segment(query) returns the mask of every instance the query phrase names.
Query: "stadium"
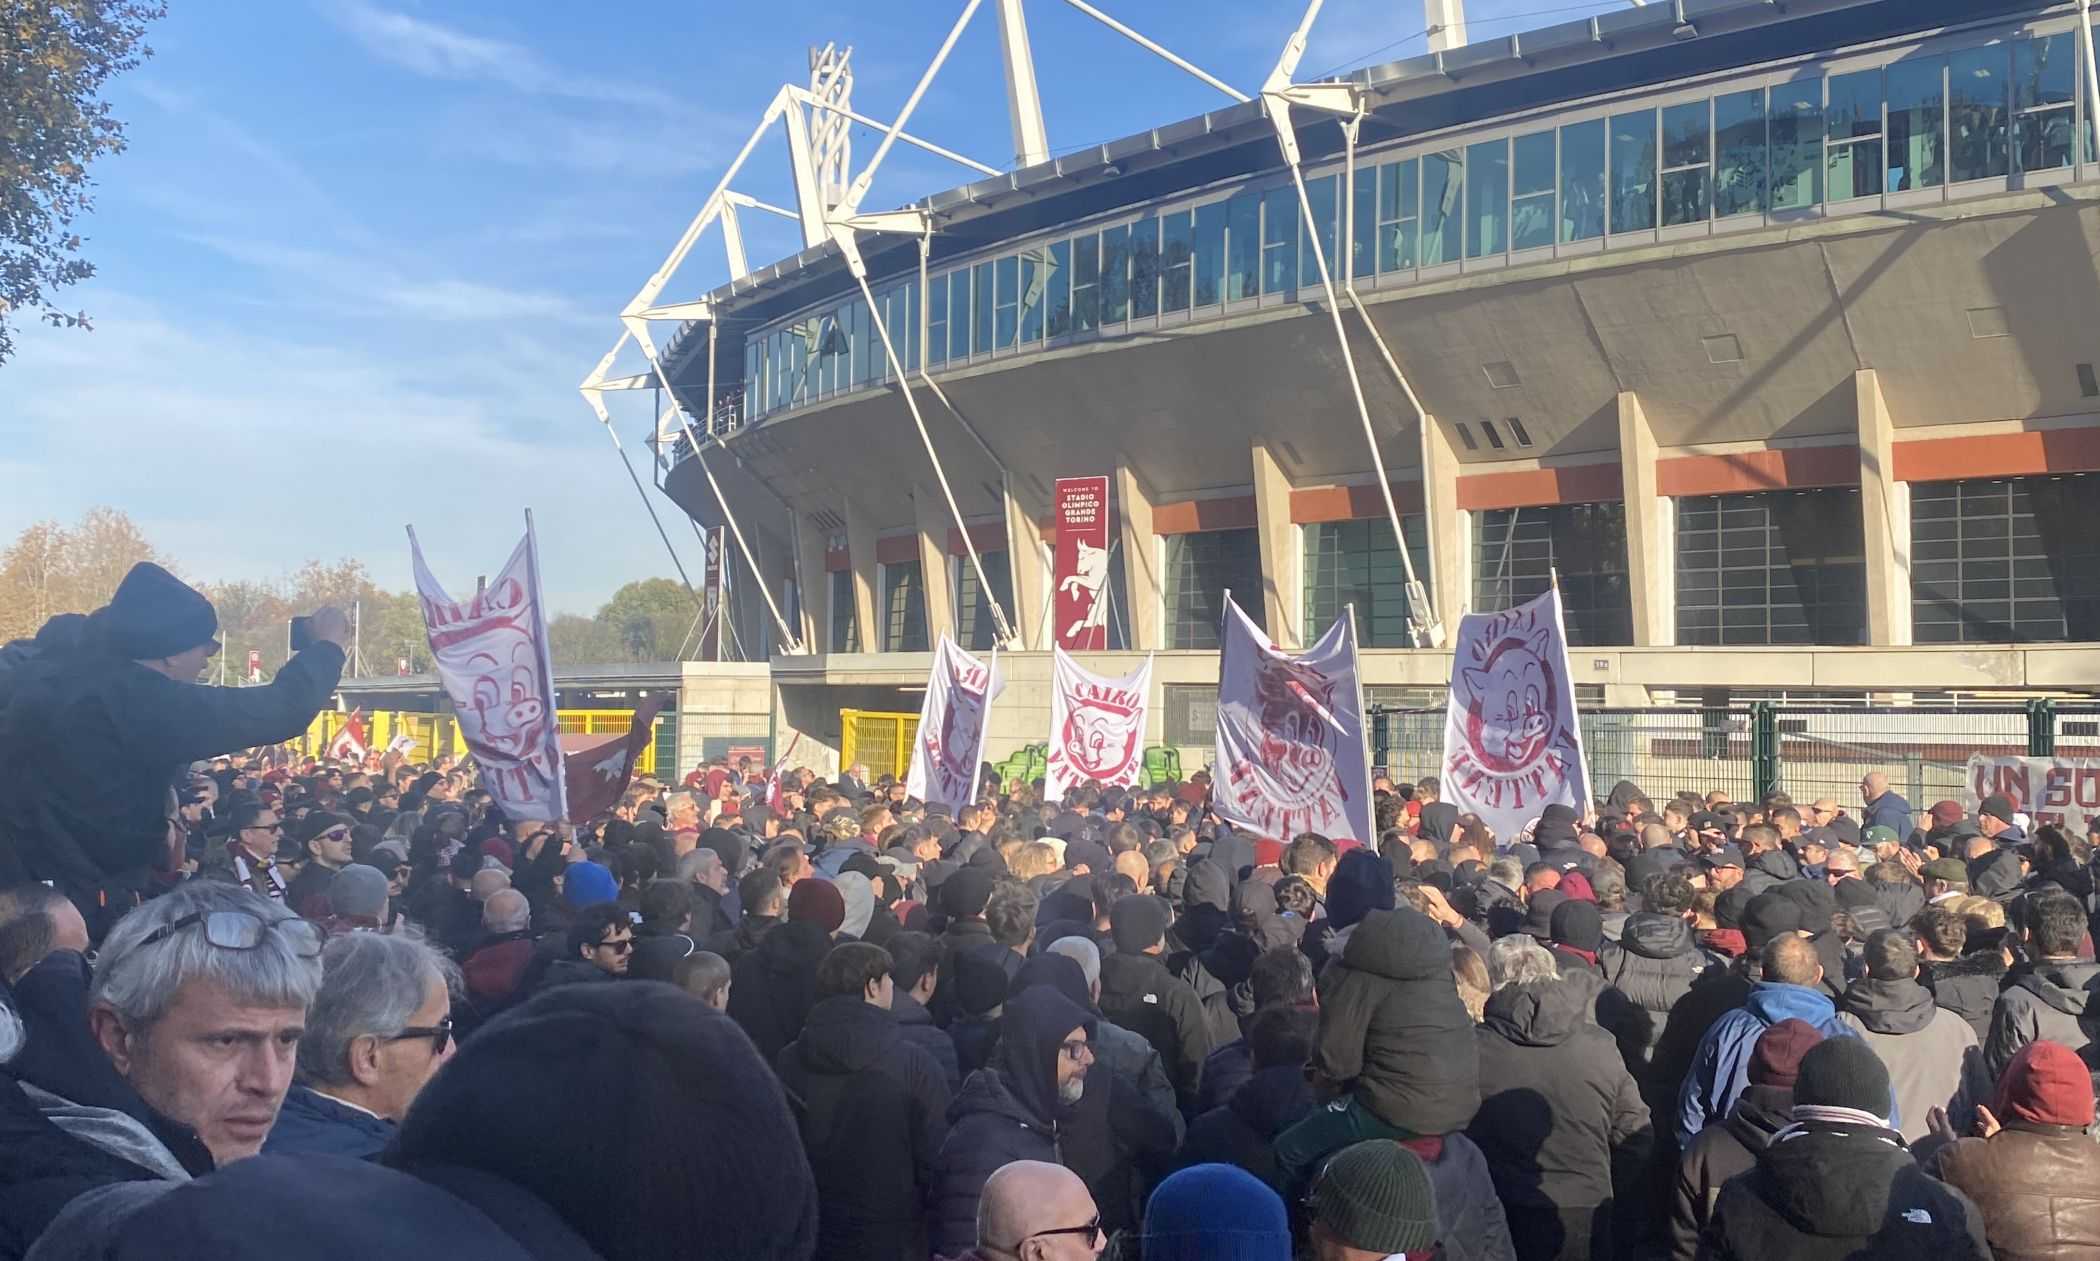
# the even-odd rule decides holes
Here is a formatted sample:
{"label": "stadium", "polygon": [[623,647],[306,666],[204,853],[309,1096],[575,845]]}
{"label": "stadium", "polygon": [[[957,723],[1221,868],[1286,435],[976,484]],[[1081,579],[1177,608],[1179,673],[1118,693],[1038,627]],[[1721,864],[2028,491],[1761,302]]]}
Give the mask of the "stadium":
{"label": "stadium", "polygon": [[[2084,3],[2001,0],[1665,0],[1469,45],[1456,0],[1429,0],[1432,52],[1325,83],[1294,83],[1290,49],[1266,85],[1215,111],[1049,160],[1020,0],[1002,0],[976,18],[1000,23],[1017,165],[890,213],[860,208],[871,168],[909,129],[909,105],[860,171],[849,163],[850,64],[835,48],[813,54],[810,87],[784,87],[763,121],[789,137],[799,204],[770,208],[733,190],[741,158],[621,318],[625,333],[583,386],[616,444],[647,453],[657,491],[718,543],[727,621],[721,687],[746,706],[763,661],[774,747],[799,733],[803,760],[840,753],[844,711],[915,712],[936,638],[1000,653],[1010,685],[991,722],[991,756],[1043,739],[1056,478],[1107,477],[1112,507],[1107,672],[1157,652],[1152,740],[1205,762],[1225,591],[1286,647],[1353,612],[1373,703],[1440,705],[1458,616],[1513,606],[1560,582],[1579,693],[1587,705],[1729,707],[1760,700],[1938,703],[2079,696],[2100,676],[2100,556],[2081,503],[2100,488],[2100,290],[2090,31]],[[795,217],[807,248],[763,264],[742,256],[738,210]],[[706,293],[679,289],[677,266],[710,233],[728,250],[731,280]],[[687,664],[683,709],[710,709],[710,666]],[[1100,11],[1070,1],[1208,82],[1210,76]],[[605,406],[631,389],[656,403],[639,424]]]}

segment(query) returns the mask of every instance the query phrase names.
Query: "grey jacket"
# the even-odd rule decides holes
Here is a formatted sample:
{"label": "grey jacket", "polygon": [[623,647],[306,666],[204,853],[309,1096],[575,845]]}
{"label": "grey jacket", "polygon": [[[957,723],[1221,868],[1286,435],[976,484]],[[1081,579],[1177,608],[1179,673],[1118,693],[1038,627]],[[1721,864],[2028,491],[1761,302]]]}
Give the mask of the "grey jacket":
{"label": "grey jacket", "polygon": [[1864,978],[1849,986],[1838,1004],[1840,1019],[1856,1030],[1888,1070],[1897,1108],[1897,1129],[1907,1143],[1917,1143],[1932,1133],[1928,1120],[1931,1108],[1946,1108],[1953,1116],[1963,1113],[1964,1071],[1975,1061],[1976,1036],[1961,1016],[1936,1006],[1930,993],[1914,980],[1876,980]]}
{"label": "grey jacket", "polygon": [[77,1195],[53,1220],[25,1257],[25,1261],[99,1261],[130,1215],[191,1178],[180,1162],[147,1127],[122,1111],[77,1104],[25,1082],[20,1087],[45,1119],[70,1136],[158,1175],[159,1180],[119,1182]]}
{"label": "grey jacket", "polygon": [[2008,977],[1992,1010],[1989,1032],[1983,1047],[1984,1069],[1995,1082],[2019,1050],[2033,1041],[2050,1040],[2081,1052],[2100,1030],[2100,1003],[2092,1002],[2095,990],[2100,988],[2100,963],[2081,961],[2044,962],[2016,969]]}

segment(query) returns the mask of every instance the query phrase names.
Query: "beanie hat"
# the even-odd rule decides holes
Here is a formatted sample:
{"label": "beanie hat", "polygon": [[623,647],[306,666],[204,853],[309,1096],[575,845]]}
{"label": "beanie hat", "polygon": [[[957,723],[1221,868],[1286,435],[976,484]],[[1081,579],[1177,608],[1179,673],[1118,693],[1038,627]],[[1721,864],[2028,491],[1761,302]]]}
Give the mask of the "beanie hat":
{"label": "beanie hat", "polygon": [[1594,954],[1601,949],[1603,934],[1600,912],[1594,902],[1566,899],[1555,906],[1550,913],[1550,935],[1553,942]]}
{"label": "beanie hat", "polygon": [[1848,879],[1840,880],[1834,889],[1836,900],[1843,910],[1856,914],[1860,909],[1877,906],[1876,893],[1873,885],[1865,879]]}
{"label": "beanie hat", "polygon": [[1138,954],[1161,942],[1171,921],[1171,914],[1164,900],[1148,895],[1130,895],[1117,900],[1110,909],[1111,934],[1117,951],[1126,954]]}
{"label": "beanie hat", "polygon": [[307,844],[329,830],[339,828],[347,830],[355,826],[355,821],[348,816],[315,810],[297,821],[290,830],[291,837],[297,843],[303,859]]}
{"label": "beanie hat", "polygon": [[703,830],[698,842],[698,847],[711,850],[716,853],[733,880],[741,875],[746,853],[746,844],[738,833],[717,827]]}
{"label": "beanie hat", "polygon": [[1372,1139],[1345,1147],[1330,1160],[1315,1181],[1309,1204],[1314,1220],[1346,1246],[1378,1254],[1426,1253],[1439,1242],[1439,1222],[1432,1183],[1419,1155],[1396,1142]]}
{"label": "beanie hat", "polygon": [[1933,804],[1927,812],[1934,823],[1944,827],[1962,821],[1965,816],[1965,812],[1959,802],[1948,800],[1943,800]]}
{"label": "beanie hat", "polygon": [[1794,1104],[1844,1108],[1884,1118],[1889,1116],[1892,1096],[1889,1072],[1879,1057],[1863,1040],[1855,1037],[1829,1037],[1809,1048],[1800,1061],[1795,1084]]}
{"label": "beanie hat", "polygon": [[[400,1126],[384,1163],[407,1172],[452,1167],[507,1181],[542,1201],[606,1261],[670,1256],[697,1203],[706,1205],[708,1252],[745,1261],[803,1261],[815,1252],[818,1200],[797,1128],[778,1079],[736,1023],[668,984],[633,980],[616,983],[554,986],[486,1024],[454,1057],[464,1068],[434,1077]],[[578,1089],[580,1081],[618,1083],[618,1088]]]}
{"label": "beanie hat", "polygon": [[2000,1080],[1994,1110],[2001,1122],[2023,1121],[2033,1124],[2085,1127],[2092,1125],[2095,1118],[2094,1090],[2089,1071],[2077,1053],[2057,1042],[2041,1040],[2030,1043],[2012,1058]]}
{"label": "beanie hat", "polygon": [[1268,1185],[1236,1165],[1200,1164],[1174,1173],[1159,1184],[1148,1201],[1144,1217],[1143,1254],[1145,1261],[1290,1261],[1293,1252],[1288,1217],[1281,1198]]}
{"label": "beanie hat", "polygon": [[1862,844],[1872,847],[1884,843],[1898,843],[1902,839],[1892,827],[1877,824],[1867,827],[1862,834]]}
{"label": "beanie hat", "polygon": [[618,882],[608,869],[594,862],[574,863],[567,868],[563,883],[563,901],[572,910],[581,910],[598,904],[617,901],[618,895]]}
{"label": "beanie hat", "polygon": [[942,884],[939,893],[940,908],[952,920],[982,915],[995,882],[993,874],[984,867],[966,864],[947,878]]}
{"label": "beanie hat", "polygon": [[481,842],[479,849],[480,854],[486,857],[493,858],[508,870],[516,866],[514,847],[507,841],[497,837],[493,837]]}
{"label": "beanie hat", "polygon": [[2014,822],[2015,809],[2007,796],[2000,794],[1993,794],[1983,799],[1977,810],[1979,818],[1986,816],[1996,818],[2005,823],[2010,824]]}
{"label": "beanie hat", "polygon": [[1329,923],[1337,930],[1352,926],[1374,910],[1390,910],[1395,906],[1394,879],[1391,864],[1371,850],[1353,847],[1341,855],[1328,882],[1326,899]]}
{"label": "beanie hat", "polygon": [[127,573],[108,604],[88,616],[89,625],[100,635],[104,644],[118,656],[135,660],[155,660],[174,656],[212,641],[218,630],[217,616],[209,600],[157,564],[141,561]]}
{"label": "beanie hat", "polygon": [[1011,950],[997,943],[979,942],[961,950],[953,958],[953,976],[957,1001],[965,1015],[981,1016],[1001,1006],[1007,997],[1009,988],[1008,961],[1017,961]]}
{"label": "beanie hat", "polygon": [[794,883],[787,901],[787,920],[814,922],[828,934],[839,931],[844,922],[846,911],[843,894],[832,882],[815,877],[806,877]]}
{"label": "beanie hat", "polygon": [[1740,884],[1721,893],[1715,900],[1714,913],[1717,924],[1724,929],[1741,929],[1748,905],[1753,895]]}
{"label": "beanie hat", "polygon": [[1067,869],[1085,865],[1089,874],[1105,874],[1113,871],[1113,858],[1107,846],[1089,836],[1067,840],[1064,853],[1064,865]]}
{"label": "beanie hat", "polygon": [[1770,889],[1751,898],[1743,910],[1741,927],[1751,952],[1760,952],[1768,942],[1786,933],[1797,932],[1802,928],[1803,917],[1799,905],[1775,889]]}
{"label": "beanie hat", "polygon": [[1565,895],[1554,889],[1545,889],[1532,894],[1527,904],[1526,912],[1521,931],[1544,943],[1552,939],[1551,927],[1553,914],[1567,900]]}
{"label": "beanie hat", "polygon": [[1588,876],[1577,869],[1565,873],[1556,889],[1568,900],[1594,904],[1596,900],[1594,888]]}
{"label": "beanie hat", "polygon": [[1748,1080],[1751,1084],[1793,1089],[1796,1084],[1802,1057],[1823,1039],[1822,1032],[1799,1018],[1789,1018],[1769,1026],[1755,1041],[1748,1069]]}
{"label": "beanie hat", "polygon": [[388,877],[370,865],[350,864],[337,871],[327,885],[326,896],[333,914],[341,916],[378,917],[386,904],[388,893]]}

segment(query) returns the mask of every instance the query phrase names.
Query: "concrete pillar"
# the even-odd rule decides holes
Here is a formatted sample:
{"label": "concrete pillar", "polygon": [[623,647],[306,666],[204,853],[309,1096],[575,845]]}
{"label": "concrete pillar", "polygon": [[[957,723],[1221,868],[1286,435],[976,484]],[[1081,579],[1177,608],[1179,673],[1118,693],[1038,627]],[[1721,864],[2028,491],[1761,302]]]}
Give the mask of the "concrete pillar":
{"label": "concrete pillar", "polygon": [[1128,604],[1127,615],[1132,651],[1152,651],[1164,648],[1162,618],[1164,584],[1154,528],[1152,499],[1130,466],[1119,464],[1115,472],[1115,494]]}
{"label": "concrete pillar", "polygon": [[1670,504],[1657,494],[1657,443],[1637,395],[1629,391],[1617,395],[1618,430],[1628,555],[1628,577],[1634,645],[1639,646],[1668,646],[1674,642],[1674,559],[1670,541]]}
{"label": "concrete pillar", "polygon": [[1010,481],[1003,495],[1010,564],[1013,583],[1013,606],[1008,611],[1024,649],[1047,652],[1044,611],[1049,595],[1051,572],[1044,558],[1043,535],[1038,516],[1015,495]]}
{"label": "concrete pillar", "polygon": [[940,492],[920,486],[914,492],[914,502],[925,605],[928,645],[933,646],[943,634],[954,636],[955,604],[948,545],[953,521]]}
{"label": "concrete pillar", "polygon": [[848,546],[855,613],[862,652],[883,651],[882,626],[877,620],[879,567],[877,559],[876,528],[865,511],[849,500],[846,507]]}
{"label": "concrete pillar", "polygon": [[1471,548],[1466,514],[1457,507],[1456,487],[1460,466],[1449,434],[1431,415],[1421,417],[1423,487],[1430,567],[1430,574],[1417,576],[1427,586],[1434,611],[1445,628],[1447,643],[1455,633],[1459,617],[1469,605]]}
{"label": "concrete pillar", "polygon": [[1912,644],[1911,515],[1908,484],[1895,479],[1893,452],[1894,434],[1893,422],[1875,370],[1866,368],[1855,373],[1864,557],[1867,579],[1868,643],[1878,646],[1908,646]]}
{"label": "concrete pillar", "polygon": [[1264,623],[1273,641],[1281,648],[1296,649],[1301,645],[1302,545],[1290,512],[1291,486],[1277,458],[1265,443],[1256,442],[1251,451],[1263,589]]}
{"label": "concrete pillar", "polygon": [[827,535],[806,520],[799,520],[796,529],[796,579],[799,596],[800,622],[794,629],[806,647],[813,653],[824,653],[832,650],[828,641],[830,620],[829,605],[831,582],[826,566]]}

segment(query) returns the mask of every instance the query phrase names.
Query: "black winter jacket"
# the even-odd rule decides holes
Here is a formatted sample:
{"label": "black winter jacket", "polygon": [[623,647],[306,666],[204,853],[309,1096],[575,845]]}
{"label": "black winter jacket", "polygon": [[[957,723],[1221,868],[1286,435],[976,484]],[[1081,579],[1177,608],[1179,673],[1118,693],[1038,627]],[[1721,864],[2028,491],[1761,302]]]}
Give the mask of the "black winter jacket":
{"label": "black winter jacket", "polygon": [[929,1010],[915,999],[900,990],[894,996],[891,1009],[901,1037],[927,1051],[942,1070],[951,1097],[960,1089],[961,1077],[956,1045],[950,1034],[934,1025]]}
{"label": "black winter jacket", "polygon": [[1318,1103],[1300,1065],[1283,1065],[1256,1072],[1234,1091],[1227,1103],[1202,1114],[1192,1122],[1174,1162],[1178,1168],[1204,1163],[1230,1163],[1248,1171],[1282,1194],[1287,1190],[1273,1149],[1276,1136],[1308,1115]]}
{"label": "black winter jacket", "polygon": [[787,921],[767,934],[757,948],[734,963],[727,1014],[739,1024],[768,1063],[773,1062],[783,1048],[797,1037],[815,1000],[816,968],[833,943],[823,929],[812,921]]}
{"label": "black winter jacket", "polygon": [[1180,1128],[1131,1081],[1098,1060],[1086,1072],[1084,1094],[1060,1119],[1059,1142],[1062,1163],[1085,1181],[1099,1211],[1103,1228],[1111,1233],[1138,1225],[1152,1184],[1168,1171]]}
{"label": "black winter jacket", "polygon": [[1158,956],[1115,953],[1101,960],[1099,1007],[1103,1016],[1145,1038],[1159,1054],[1184,1108],[1194,1109],[1202,1064],[1212,1049],[1211,1030],[1196,992],[1186,983],[1173,977]]}
{"label": "black winter jacket", "polygon": [[1639,1163],[1623,1151],[1645,1154],[1651,1134],[1649,1113],[1609,1034],[1584,1020],[1579,992],[1558,978],[1505,987],[1489,997],[1477,1036],[1482,1102],[1467,1132],[1487,1158],[1500,1197],[1507,1209],[1578,1209],[1612,1202],[1611,1170],[1616,1152],[1630,1165]]}
{"label": "black winter jacket", "polygon": [[2000,1079],[2014,1055],[2028,1043],[2042,1039],[2056,1041],[2090,1059],[2088,1048],[2100,1032],[2100,1004],[2093,1001],[2100,984],[2100,962],[2038,962],[2010,972],[1996,1001],[1982,1049],[1984,1068],[1993,1081]]}
{"label": "black winter jacket", "polygon": [[1943,962],[1922,962],[1918,979],[1932,994],[1937,1005],[1956,1014],[1968,1023],[1981,1046],[1989,1036],[1991,1014],[2007,971],[2004,956],[1995,948]]}
{"label": "black winter jacket", "polygon": [[1697,945],[1690,925],[1680,917],[1640,911],[1627,917],[1617,951],[1601,958],[1605,980],[1625,1001],[1614,1003],[1606,996],[1610,1018],[1600,1020],[1617,1038],[1626,1066],[1644,1086],[1648,1084],[1651,1063],[1661,1042],[1673,1007],[1690,992],[1696,980],[1719,962]]}
{"label": "black winter jacket", "polygon": [[859,995],[836,995],[814,1004],[800,1036],[777,1056],[775,1066],[795,1114],[820,1199],[817,1255],[920,1261],[928,1252],[924,1211],[935,1156],[945,1138],[950,1097],[942,1071],[929,1054],[904,1039],[891,1012],[868,1005]]}
{"label": "black winter jacket", "polygon": [[1716,1200],[1696,1256],[1707,1261],[1990,1261],[1981,1214],[1965,1196],[1921,1171],[1895,1132],[1872,1127],[1814,1123],[1793,1125],[1777,1134],[1759,1157],[1757,1168],[1727,1181]]}
{"label": "black winter jacket", "polygon": [[1442,1135],[1466,1128],[1480,1106],[1482,1080],[1471,1020],[1455,989],[1447,939],[1440,926],[1410,907],[1369,913],[1355,928],[1340,960],[1332,960],[1317,982],[1323,1018],[1309,1067],[1335,1085],[1345,1085],[1378,1120],[1412,1135]]}
{"label": "black winter jacket", "polygon": [[1724,1182],[1751,1169],[1773,1135],[1790,1124],[1792,1092],[1789,1088],[1754,1084],[1747,1087],[1727,1118],[1704,1128],[1679,1160],[1668,1232],[1672,1261],[1691,1261],[1697,1254],[1699,1241]]}

